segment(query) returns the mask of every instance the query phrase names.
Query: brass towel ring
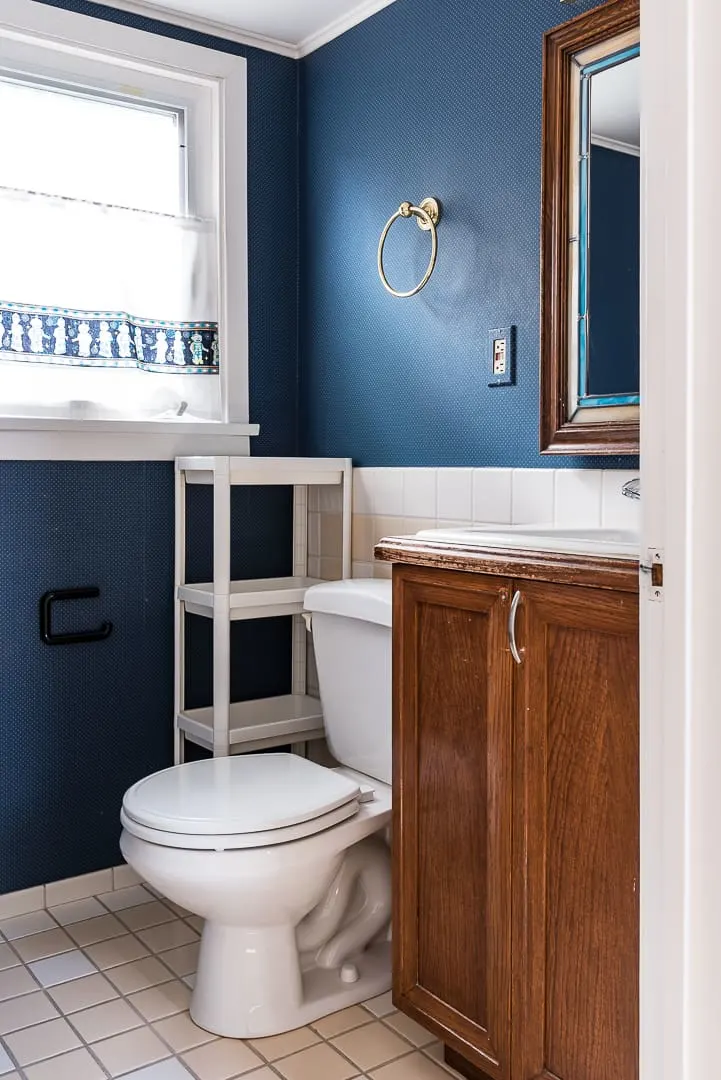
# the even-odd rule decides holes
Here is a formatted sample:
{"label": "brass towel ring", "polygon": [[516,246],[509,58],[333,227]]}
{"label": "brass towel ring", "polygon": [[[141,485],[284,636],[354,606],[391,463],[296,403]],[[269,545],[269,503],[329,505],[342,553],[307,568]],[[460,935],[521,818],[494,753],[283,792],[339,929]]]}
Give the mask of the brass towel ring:
{"label": "brass towel ring", "polygon": [[[419,206],[415,206],[408,202],[403,202],[396,213],[389,219],[381,235],[378,250],[378,270],[381,281],[386,290],[394,296],[400,298],[412,297],[421,291],[429,281],[436,264],[438,248],[437,227],[441,214],[440,206],[436,198],[428,198],[423,200]],[[418,220],[417,225],[424,231],[430,231],[432,246],[431,255],[427,270],[419,284],[410,290],[404,292],[394,289],[389,283],[384,269],[383,256],[386,239],[392,226],[399,217],[409,218],[415,216]]]}

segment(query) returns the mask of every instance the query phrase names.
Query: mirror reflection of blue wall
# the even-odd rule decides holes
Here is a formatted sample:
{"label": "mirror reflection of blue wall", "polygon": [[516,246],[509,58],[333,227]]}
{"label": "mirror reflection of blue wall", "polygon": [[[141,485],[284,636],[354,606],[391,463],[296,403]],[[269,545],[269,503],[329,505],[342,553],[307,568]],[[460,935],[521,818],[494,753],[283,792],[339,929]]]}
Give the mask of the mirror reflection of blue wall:
{"label": "mirror reflection of blue wall", "polygon": [[590,352],[587,392],[593,395],[639,393],[640,319],[640,157],[593,144],[591,149],[590,222],[591,247],[589,268]]}

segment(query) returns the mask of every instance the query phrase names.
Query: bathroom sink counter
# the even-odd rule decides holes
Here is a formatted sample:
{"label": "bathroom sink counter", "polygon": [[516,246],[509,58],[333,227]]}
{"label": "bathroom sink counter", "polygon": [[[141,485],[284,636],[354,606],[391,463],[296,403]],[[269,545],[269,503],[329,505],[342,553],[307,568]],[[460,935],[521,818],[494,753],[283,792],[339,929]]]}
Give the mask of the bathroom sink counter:
{"label": "bathroom sink counter", "polygon": [[525,526],[487,529],[467,528],[429,530],[413,535],[382,538],[375,549],[375,557],[380,561],[511,577],[529,580],[552,580],[556,582],[638,592],[639,545],[633,535],[609,530],[553,530],[547,527]]}

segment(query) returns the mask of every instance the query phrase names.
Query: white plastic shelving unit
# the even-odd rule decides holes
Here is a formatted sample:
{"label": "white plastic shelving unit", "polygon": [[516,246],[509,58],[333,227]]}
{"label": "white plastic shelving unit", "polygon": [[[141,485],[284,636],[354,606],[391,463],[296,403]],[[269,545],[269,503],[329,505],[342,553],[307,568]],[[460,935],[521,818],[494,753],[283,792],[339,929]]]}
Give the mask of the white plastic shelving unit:
{"label": "white plastic shelving unit", "polygon": [[[339,552],[343,578],[351,577],[351,551],[352,463],[350,459],[217,457],[185,457],[176,459],[176,523],[175,676],[175,760],[182,763],[186,738],[220,756],[277,746],[302,744],[323,736],[322,714],[318,698],[307,693],[307,636],[302,614],[306,589],[319,581],[308,576],[308,528],[309,488],[337,486],[342,524],[342,548]],[[234,485],[293,486],[293,577],[235,581],[230,578],[231,551],[231,490]],[[292,694],[238,704],[230,702],[230,623],[235,620],[293,615]],[[213,582],[186,583],[186,486],[190,484],[213,485]],[[185,709],[185,612],[213,619],[213,705],[193,710]]]}

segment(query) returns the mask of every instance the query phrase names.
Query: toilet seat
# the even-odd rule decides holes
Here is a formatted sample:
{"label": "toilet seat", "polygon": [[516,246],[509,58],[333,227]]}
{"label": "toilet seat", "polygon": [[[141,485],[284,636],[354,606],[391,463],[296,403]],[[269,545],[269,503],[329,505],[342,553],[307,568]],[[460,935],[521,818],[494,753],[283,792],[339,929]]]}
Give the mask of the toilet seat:
{"label": "toilet seat", "polygon": [[211,759],[176,766],[141,780],[126,792],[121,813],[121,823],[132,834],[157,845],[194,850],[222,850],[252,848],[284,843],[312,835],[354,816],[358,809],[362,791],[355,780],[292,754],[263,754]]}

